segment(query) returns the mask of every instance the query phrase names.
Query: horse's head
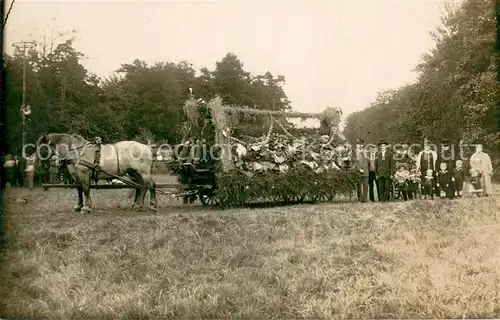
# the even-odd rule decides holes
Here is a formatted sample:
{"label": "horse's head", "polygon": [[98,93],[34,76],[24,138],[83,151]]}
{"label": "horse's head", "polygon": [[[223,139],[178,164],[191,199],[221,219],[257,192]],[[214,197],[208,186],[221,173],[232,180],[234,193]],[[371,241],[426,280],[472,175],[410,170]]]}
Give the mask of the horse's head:
{"label": "horse's head", "polygon": [[62,133],[52,133],[43,135],[37,140],[36,147],[37,151],[36,164],[42,164],[50,159],[54,155],[61,157],[66,157],[72,152],[84,146],[87,142],[84,138],[78,135],[74,135]]}

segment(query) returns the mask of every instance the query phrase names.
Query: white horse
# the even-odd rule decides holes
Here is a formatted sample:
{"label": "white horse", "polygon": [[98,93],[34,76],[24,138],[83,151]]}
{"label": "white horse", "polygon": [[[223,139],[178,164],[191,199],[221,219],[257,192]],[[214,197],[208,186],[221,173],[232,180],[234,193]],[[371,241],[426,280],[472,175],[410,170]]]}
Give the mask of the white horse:
{"label": "white horse", "polygon": [[[119,177],[129,176],[136,186],[136,194],[133,207],[139,204],[140,208],[144,208],[144,199],[148,189],[150,193],[150,209],[156,211],[157,207],[156,190],[156,185],[151,176],[153,156],[149,146],[133,141],[121,141],[114,144],[100,144],[85,140],[82,136],[58,133],[52,133],[40,137],[37,142],[38,151],[44,145],[48,146],[51,152],[66,159],[68,170],[77,184],[78,204],[74,207],[74,211],[80,211],[87,213],[91,211],[92,203],[90,195],[90,187],[91,181],[105,180],[109,181]],[[85,195],[85,203],[83,197]]]}

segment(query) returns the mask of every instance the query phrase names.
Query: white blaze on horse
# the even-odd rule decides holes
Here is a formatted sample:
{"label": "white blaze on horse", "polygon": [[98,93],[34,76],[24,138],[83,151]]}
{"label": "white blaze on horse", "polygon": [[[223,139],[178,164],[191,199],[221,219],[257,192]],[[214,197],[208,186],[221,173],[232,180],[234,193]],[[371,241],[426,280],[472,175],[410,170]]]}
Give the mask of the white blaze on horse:
{"label": "white blaze on horse", "polygon": [[145,196],[148,190],[150,191],[150,210],[157,211],[156,186],[151,174],[153,162],[153,157],[150,146],[133,141],[121,141],[114,144],[102,144],[85,140],[83,136],[59,133],[53,133],[41,136],[37,142],[37,150],[46,145],[49,151],[66,160],[68,170],[77,185],[78,199],[78,204],[74,207],[74,211],[91,212],[92,202],[90,195],[90,186],[92,181],[104,180],[111,181],[119,177],[129,177],[135,185],[136,193],[133,207],[143,208]]}

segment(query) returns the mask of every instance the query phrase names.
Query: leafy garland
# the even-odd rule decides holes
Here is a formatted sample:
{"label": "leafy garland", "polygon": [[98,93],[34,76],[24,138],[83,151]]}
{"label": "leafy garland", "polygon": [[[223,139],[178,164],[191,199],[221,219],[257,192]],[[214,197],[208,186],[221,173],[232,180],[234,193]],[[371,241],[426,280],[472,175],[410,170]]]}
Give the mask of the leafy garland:
{"label": "leafy garland", "polygon": [[223,208],[238,207],[249,203],[253,201],[279,201],[300,203],[306,201],[314,201],[319,202],[331,200],[338,193],[352,192],[357,189],[357,184],[360,179],[360,172],[356,170],[342,170],[328,171],[318,174],[305,166],[293,168],[286,172],[278,172],[270,171],[257,173],[253,176],[249,176],[237,170],[227,173],[219,173],[217,177],[218,185],[217,194],[220,204]]}

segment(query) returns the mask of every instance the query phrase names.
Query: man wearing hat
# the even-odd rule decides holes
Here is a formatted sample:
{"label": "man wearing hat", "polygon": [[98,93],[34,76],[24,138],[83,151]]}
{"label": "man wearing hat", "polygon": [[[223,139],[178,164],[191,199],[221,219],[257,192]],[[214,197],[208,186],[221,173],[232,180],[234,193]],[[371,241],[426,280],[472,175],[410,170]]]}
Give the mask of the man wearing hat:
{"label": "man wearing hat", "polygon": [[376,171],[376,167],[377,151],[376,146],[372,145],[371,145],[369,150],[367,154],[368,170],[369,197],[370,202],[374,202],[375,200],[375,193],[379,194],[378,184]]}
{"label": "man wearing hat", "polygon": [[357,188],[358,200],[361,202],[368,202],[369,184],[369,169],[367,156],[364,149],[364,141],[359,138],[356,142],[355,157],[355,161],[357,169],[361,172],[361,179],[358,183],[358,190]]}
{"label": "man wearing hat", "polygon": [[[436,169],[437,172],[441,166],[442,163],[446,163],[446,167],[449,173],[450,172],[454,172],[455,166],[456,168],[455,161],[455,151],[453,146],[448,139],[443,139],[441,145],[441,147],[437,156]],[[453,198],[454,191],[453,188],[452,188],[448,197]]]}
{"label": "man wearing hat", "polygon": [[388,143],[384,141],[379,143],[380,149],[376,161],[376,171],[378,179],[378,183],[379,199],[381,202],[385,202],[389,201],[392,184],[392,179],[394,171],[393,156],[387,148]]}
{"label": "man wearing hat", "polygon": [[441,163],[443,162],[447,163],[447,167],[449,171],[453,171],[455,167],[455,151],[453,147],[448,140],[444,139],[442,142],[440,152],[439,151],[436,167],[439,168]]}

